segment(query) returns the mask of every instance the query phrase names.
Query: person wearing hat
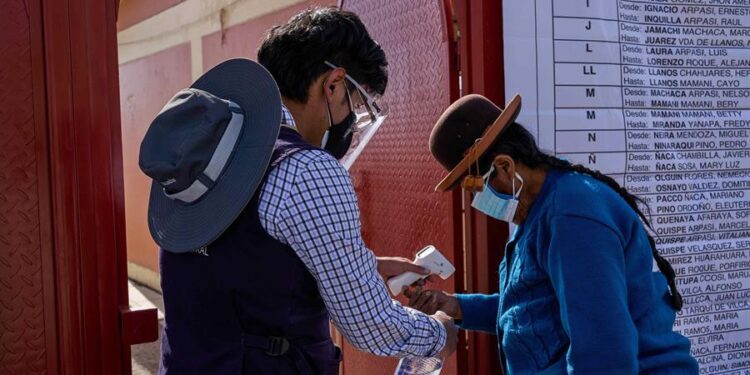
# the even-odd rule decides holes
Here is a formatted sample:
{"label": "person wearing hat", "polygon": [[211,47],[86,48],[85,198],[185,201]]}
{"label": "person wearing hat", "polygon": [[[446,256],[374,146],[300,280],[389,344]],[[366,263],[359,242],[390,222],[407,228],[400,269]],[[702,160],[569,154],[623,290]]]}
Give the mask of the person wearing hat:
{"label": "person wearing hat", "polygon": [[[683,304],[675,283],[675,274],[669,263],[657,253],[654,241],[645,228],[651,224],[638,206],[640,199],[629,193],[613,179],[601,173],[542,152],[529,132],[514,121],[521,107],[521,98],[516,94],[503,111],[483,96],[469,95],[458,100],[446,110],[435,125],[430,138],[430,149],[433,156],[449,173],[435,188],[441,192],[461,187],[474,193],[472,207],[495,219],[517,224],[516,232],[505,246],[505,257],[499,267],[500,285],[498,294],[450,294],[435,290],[409,290],[410,305],[428,313],[440,309],[454,317],[463,329],[497,334],[501,365],[505,374],[698,374],[697,362],[691,357],[689,340],[672,330],[676,312]],[[654,260],[661,272],[651,271]]]}
{"label": "person wearing hat", "polygon": [[161,375],[210,374],[337,375],[342,352],[331,341],[329,326],[330,319],[347,340],[358,349],[383,356],[446,357],[455,350],[458,332],[450,317],[440,311],[428,316],[391,300],[383,279],[409,271],[427,273],[406,259],[376,257],[363,243],[356,197],[348,174],[337,159],[345,156],[362,131],[385,114],[377,99],[386,87],[386,58],[356,15],[333,8],[308,9],[270,31],[259,50],[259,64],[246,59],[231,59],[209,70],[190,87],[176,94],[153,121],[141,145],[140,167],[153,180],[149,208],[149,228],[160,249],[160,267],[165,308],[165,322],[162,340]]}

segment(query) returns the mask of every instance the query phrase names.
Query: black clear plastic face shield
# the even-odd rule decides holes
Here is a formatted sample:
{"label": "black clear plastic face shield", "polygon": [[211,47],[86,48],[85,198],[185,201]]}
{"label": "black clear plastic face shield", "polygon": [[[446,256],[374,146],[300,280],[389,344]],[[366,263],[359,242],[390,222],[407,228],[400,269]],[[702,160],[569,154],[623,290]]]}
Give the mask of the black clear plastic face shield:
{"label": "black clear plastic face shield", "polygon": [[[346,82],[351,104],[352,110],[354,112],[355,120],[351,145],[344,157],[339,160],[348,170],[358,157],[383,123],[388,114],[388,107],[382,101],[380,95],[368,93],[366,89],[346,73]],[[339,67],[325,60],[325,64],[333,70]]]}

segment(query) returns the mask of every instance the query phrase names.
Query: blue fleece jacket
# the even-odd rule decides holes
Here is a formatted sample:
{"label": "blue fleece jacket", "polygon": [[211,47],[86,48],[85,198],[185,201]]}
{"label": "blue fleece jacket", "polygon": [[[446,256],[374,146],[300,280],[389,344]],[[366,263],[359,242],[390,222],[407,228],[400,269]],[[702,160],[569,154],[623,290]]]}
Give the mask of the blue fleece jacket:
{"label": "blue fleece jacket", "polygon": [[636,214],[616,192],[601,182],[589,176],[566,171],[550,170],[525,222],[519,226],[506,247],[506,257],[500,266],[500,293],[492,295],[470,294],[457,295],[463,314],[462,328],[498,334],[501,363],[508,375],[543,374],[698,374],[697,362],[690,356],[690,341],[672,330],[676,314],[669,302],[669,291],[663,274],[653,272],[653,258],[645,229]]}

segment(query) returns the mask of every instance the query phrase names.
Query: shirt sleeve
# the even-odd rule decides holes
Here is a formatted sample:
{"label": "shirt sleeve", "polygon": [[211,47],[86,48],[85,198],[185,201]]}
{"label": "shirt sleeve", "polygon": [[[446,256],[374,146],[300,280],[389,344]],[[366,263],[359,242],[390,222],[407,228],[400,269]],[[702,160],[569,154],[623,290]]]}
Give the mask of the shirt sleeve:
{"label": "shirt sleeve", "polygon": [[547,270],[559,302],[562,325],[570,340],[567,356],[569,374],[635,374],[639,370],[637,331],[629,311],[626,276],[624,248],[617,233],[608,226],[592,219],[576,216],[565,215],[552,217],[550,225],[550,241],[546,257],[542,264]]}
{"label": "shirt sleeve", "polygon": [[497,318],[499,307],[499,294],[486,295],[484,294],[455,294],[462,311],[462,319],[458,325],[462,329],[478,331],[489,333],[494,335],[498,332],[496,331],[497,323]]}
{"label": "shirt sleeve", "polygon": [[287,195],[281,200],[277,209],[269,209],[261,204],[260,214],[262,223],[271,236],[291,246],[317,281],[320,293],[335,325],[348,341],[358,349],[382,356],[437,356],[446,344],[446,332],[444,326],[433,318],[407,307],[390,298],[384,282],[377,272],[377,261],[375,255],[365,246],[361,236],[361,226],[357,200],[348,172],[334,159],[327,155],[309,162],[295,172],[294,180]]}

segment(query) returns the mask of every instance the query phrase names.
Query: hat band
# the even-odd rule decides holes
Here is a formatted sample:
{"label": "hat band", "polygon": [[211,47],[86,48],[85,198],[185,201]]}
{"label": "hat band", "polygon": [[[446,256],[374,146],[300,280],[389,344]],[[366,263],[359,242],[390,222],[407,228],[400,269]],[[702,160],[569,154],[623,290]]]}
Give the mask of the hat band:
{"label": "hat band", "polygon": [[[202,173],[211,182],[215,183],[227,164],[240,136],[244,120],[244,116],[240,107],[236,104],[232,102],[228,102],[232,116],[227,127],[214,152],[208,164]],[[191,203],[201,198],[213,185],[212,183],[208,184],[201,182],[202,176],[199,176],[189,187],[176,193],[170,194],[164,192],[167,197],[174,200],[178,200],[187,203]]]}

